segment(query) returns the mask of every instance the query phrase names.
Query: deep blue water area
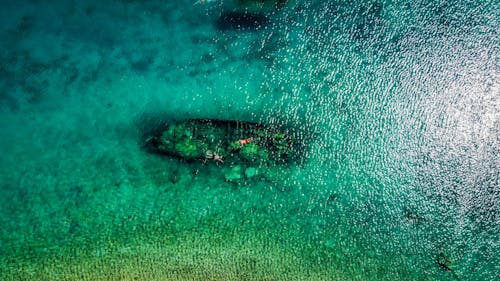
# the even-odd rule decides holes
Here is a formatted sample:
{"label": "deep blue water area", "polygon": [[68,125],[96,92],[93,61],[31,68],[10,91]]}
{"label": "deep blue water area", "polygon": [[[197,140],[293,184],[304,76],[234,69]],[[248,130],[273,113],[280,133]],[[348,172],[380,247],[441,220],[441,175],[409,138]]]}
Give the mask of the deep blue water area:
{"label": "deep blue water area", "polygon": [[[0,147],[0,280],[499,280],[500,187],[500,91],[498,3],[494,1],[350,1],[252,0],[190,1],[118,1],[5,1],[0,4]],[[297,162],[284,163],[214,161],[212,149],[202,161],[189,161],[149,152],[144,146],[149,133],[167,124],[190,118],[244,121],[293,128],[306,139]]]}

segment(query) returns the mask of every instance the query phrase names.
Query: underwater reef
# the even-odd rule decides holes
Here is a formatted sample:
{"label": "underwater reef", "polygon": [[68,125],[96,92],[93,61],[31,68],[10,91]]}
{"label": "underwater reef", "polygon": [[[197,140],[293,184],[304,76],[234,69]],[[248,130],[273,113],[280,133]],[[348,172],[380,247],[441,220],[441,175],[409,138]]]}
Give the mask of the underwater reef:
{"label": "underwater reef", "polygon": [[151,152],[167,155],[190,162],[194,161],[211,162],[219,164],[239,164],[244,163],[264,165],[284,164],[300,160],[304,150],[304,137],[292,128],[280,128],[273,126],[268,126],[258,123],[228,120],[202,119],[190,119],[166,124],[156,130],[144,140],[146,148]]}
{"label": "underwater reef", "polygon": [[219,166],[218,172],[227,182],[238,183],[262,178],[275,182],[283,172],[284,167],[291,164],[299,164],[303,162],[305,153],[306,133],[300,133],[292,127],[285,127],[271,126],[258,123],[229,120],[205,119],[188,119],[181,121],[164,124],[144,137],[144,146],[147,151],[177,159],[185,163],[206,165]]}

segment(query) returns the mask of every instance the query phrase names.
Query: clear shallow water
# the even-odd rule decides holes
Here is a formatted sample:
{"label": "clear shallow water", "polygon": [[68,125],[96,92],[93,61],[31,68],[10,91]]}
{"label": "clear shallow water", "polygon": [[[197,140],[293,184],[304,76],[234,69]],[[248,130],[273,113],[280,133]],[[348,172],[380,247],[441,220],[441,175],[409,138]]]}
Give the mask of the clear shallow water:
{"label": "clear shallow water", "polygon": [[[252,11],[265,13],[270,21],[261,30],[231,30],[216,24],[221,12],[239,10],[237,1],[193,7],[189,1],[155,1],[55,2],[51,4],[6,2],[2,11],[0,87],[2,142],[0,205],[0,273],[5,280],[165,280],[494,280],[498,278],[499,151],[498,18],[493,1],[455,2],[293,2],[281,9],[251,7]],[[151,120],[175,118],[223,118],[286,123],[302,128],[313,136],[303,165],[271,170],[266,177],[234,183],[224,181],[225,166],[188,164],[146,153],[141,147],[141,136]]]}

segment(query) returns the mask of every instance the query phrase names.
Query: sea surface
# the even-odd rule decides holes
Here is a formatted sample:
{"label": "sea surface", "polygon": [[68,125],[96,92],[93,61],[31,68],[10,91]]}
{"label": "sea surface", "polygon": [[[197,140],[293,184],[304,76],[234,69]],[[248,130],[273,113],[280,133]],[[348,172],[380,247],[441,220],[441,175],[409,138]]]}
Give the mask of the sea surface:
{"label": "sea surface", "polygon": [[[219,0],[193,5],[194,0],[2,1],[0,7],[0,280],[439,280],[500,280],[500,110],[499,1],[425,0],[312,1],[294,0]],[[190,118],[234,120],[291,126],[307,135],[306,149],[297,164],[252,166],[253,175],[230,181],[231,164],[212,161],[188,162],[144,150],[144,139],[156,125]]]}

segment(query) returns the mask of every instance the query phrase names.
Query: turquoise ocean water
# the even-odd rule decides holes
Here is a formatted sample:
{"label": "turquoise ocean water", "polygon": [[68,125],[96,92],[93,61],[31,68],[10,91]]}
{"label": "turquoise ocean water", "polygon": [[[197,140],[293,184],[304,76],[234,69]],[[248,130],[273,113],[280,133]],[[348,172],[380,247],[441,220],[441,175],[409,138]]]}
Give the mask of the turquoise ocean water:
{"label": "turquoise ocean water", "polygon": [[[489,0],[473,1],[279,1],[223,0],[196,5],[190,0],[19,1],[3,0],[0,11],[0,233],[0,280],[498,280],[500,276],[500,183],[500,94],[498,2]],[[142,138],[154,124],[187,118],[211,118],[291,125],[309,136],[302,162],[283,166],[257,167],[257,176],[227,182],[228,164],[187,163],[145,151]]]}

